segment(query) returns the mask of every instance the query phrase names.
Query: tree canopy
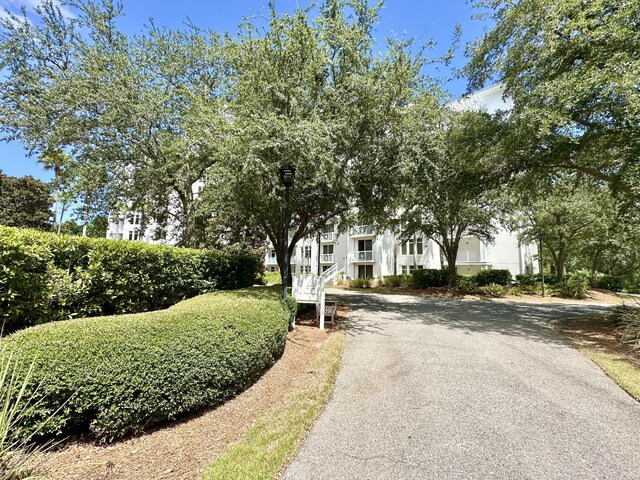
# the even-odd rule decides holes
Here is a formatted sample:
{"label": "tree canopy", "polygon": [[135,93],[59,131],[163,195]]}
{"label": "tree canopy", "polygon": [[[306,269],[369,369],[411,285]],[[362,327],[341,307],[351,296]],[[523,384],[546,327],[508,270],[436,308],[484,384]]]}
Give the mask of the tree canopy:
{"label": "tree canopy", "polygon": [[507,95],[514,98],[514,108],[511,115],[512,125],[516,131],[506,153],[515,169],[548,172],[581,172],[608,183],[612,189],[635,203],[640,195],[640,90],[637,85],[640,74],[640,10],[635,2],[615,0],[479,0],[474,3],[495,21],[494,27],[469,47],[470,61],[466,69],[471,89],[482,87],[487,81],[503,81]]}
{"label": "tree canopy", "polygon": [[53,224],[51,208],[53,201],[48,184],[30,176],[18,177],[6,176],[0,170],[0,224],[7,226],[29,228],[40,230],[51,230]]}

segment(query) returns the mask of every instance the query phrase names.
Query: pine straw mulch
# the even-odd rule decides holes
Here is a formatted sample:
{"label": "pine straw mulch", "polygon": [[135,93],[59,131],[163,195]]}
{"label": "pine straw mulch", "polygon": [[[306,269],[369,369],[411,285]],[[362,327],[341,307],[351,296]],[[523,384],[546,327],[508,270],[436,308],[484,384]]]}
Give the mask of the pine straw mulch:
{"label": "pine straw mulch", "polygon": [[76,479],[89,480],[197,479],[216,457],[223,453],[228,445],[241,439],[253,422],[270,407],[278,403],[298,384],[304,381],[305,368],[315,356],[325,340],[344,324],[348,315],[344,307],[339,307],[336,317],[336,326],[327,323],[327,330],[321,331],[312,323],[313,313],[307,313],[288,335],[284,355],[254,385],[233,399],[221,405],[154,429],[140,435],[107,445],[99,445],[87,440],[73,440],[38,457],[34,463],[45,479],[66,480]]}
{"label": "pine straw mulch", "polygon": [[603,316],[597,316],[593,317],[558,321],[552,322],[552,327],[558,332],[569,339],[574,343],[579,346],[591,347],[599,351],[613,355],[618,359],[626,361],[640,369],[640,351],[634,350],[628,345],[621,342],[622,333],[617,329],[617,325],[615,321],[610,320]]}

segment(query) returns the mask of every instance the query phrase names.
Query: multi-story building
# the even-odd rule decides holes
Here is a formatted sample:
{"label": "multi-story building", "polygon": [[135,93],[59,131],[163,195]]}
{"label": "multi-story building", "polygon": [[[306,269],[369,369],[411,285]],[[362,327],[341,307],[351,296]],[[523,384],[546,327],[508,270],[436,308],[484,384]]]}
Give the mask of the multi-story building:
{"label": "multi-story building", "polygon": [[[336,265],[346,278],[375,278],[397,274],[409,274],[417,269],[434,268],[439,269],[447,264],[441,253],[439,246],[432,240],[419,236],[405,242],[398,242],[392,232],[386,231],[379,233],[369,226],[364,225],[355,227],[344,233],[339,234],[331,228],[320,235],[320,239],[308,237],[299,242],[291,259],[290,273],[317,273],[322,272]],[[465,236],[461,240],[456,262],[458,274],[468,275],[484,269],[508,269],[513,275],[537,272],[537,262],[534,262],[537,249],[535,244],[521,244],[516,235],[501,228],[493,243],[486,243],[473,236]],[[271,248],[266,252],[265,265],[267,271],[279,271],[275,250]]]}

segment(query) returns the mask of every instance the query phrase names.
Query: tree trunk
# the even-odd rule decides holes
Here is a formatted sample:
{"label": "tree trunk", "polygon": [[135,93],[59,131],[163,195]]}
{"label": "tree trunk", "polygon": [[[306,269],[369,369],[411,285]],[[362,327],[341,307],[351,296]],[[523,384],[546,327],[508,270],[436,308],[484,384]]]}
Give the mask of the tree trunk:
{"label": "tree trunk", "polygon": [[456,260],[457,252],[450,253],[447,254],[448,274],[448,280],[449,278],[448,287],[455,287],[457,283],[457,273]]}

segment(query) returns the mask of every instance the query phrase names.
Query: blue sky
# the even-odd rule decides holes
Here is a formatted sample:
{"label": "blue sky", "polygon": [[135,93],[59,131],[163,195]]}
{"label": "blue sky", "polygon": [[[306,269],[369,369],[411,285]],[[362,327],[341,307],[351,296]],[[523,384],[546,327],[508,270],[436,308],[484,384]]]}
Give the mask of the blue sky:
{"label": "blue sky", "polygon": [[[435,57],[445,52],[451,44],[456,24],[462,25],[462,46],[482,34],[484,23],[470,18],[476,12],[467,0],[386,0],[375,35],[382,51],[384,39],[390,36],[415,37],[425,44],[433,38],[438,44],[431,54]],[[237,25],[245,17],[265,14],[268,0],[181,0],[176,2],[145,0],[124,0],[125,17],[120,20],[121,30],[132,34],[140,31],[151,17],[157,25],[179,28],[187,18],[197,25],[222,31],[235,31]],[[0,168],[5,174],[17,176],[30,175],[46,180],[50,180],[50,174],[44,171],[34,158],[29,158],[20,144],[15,142],[4,143],[0,144]],[[0,0],[1,10],[17,11],[22,4],[31,7],[41,0]],[[306,6],[310,1],[277,0],[277,11],[293,11],[296,5]],[[455,97],[462,95],[466,88],[465,80],[457,79],[446,84],[447,89]],[[461,67],[466,63],[461,47],[451,67]],[[440,71],[440,75],[449,77],[450,71]]]}

